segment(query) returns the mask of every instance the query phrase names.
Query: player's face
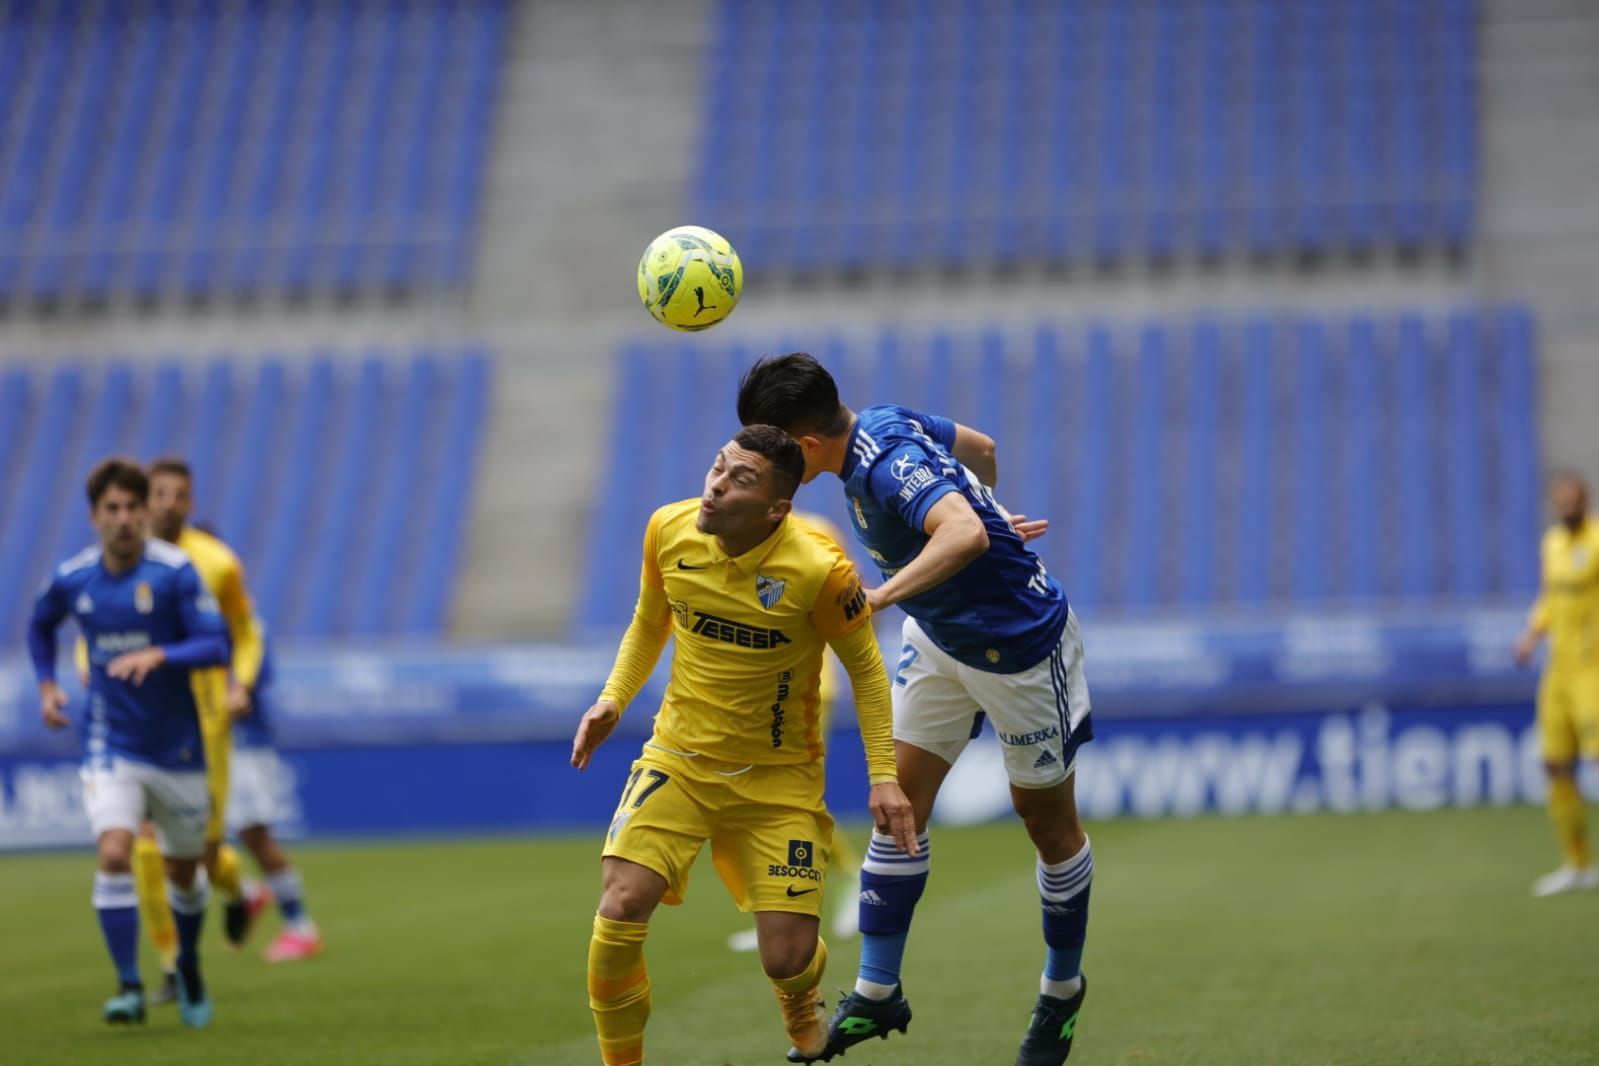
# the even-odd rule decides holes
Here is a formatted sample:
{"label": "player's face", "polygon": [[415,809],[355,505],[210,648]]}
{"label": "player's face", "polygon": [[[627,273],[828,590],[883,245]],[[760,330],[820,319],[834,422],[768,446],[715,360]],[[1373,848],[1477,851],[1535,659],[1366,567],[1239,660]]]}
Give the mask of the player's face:
{"label": "player's face", "polygon": [[738,538],[780,519],[788,512],[791,502],[777,497],[770,461],[762,455],[745,450],[730,442],[719,451],[706,478],[696,525],[699,531],[722,537]]}
{"label": "player's face", "polygon": [[114,485],[106,489],[91,511],[91,519],[99,535],[102,547],[106,554],[119,558],[126,558],[136,553],[142,544],[148,513],[145,503],[130,491]]}
{"label": "player's face", "polygon": [[1561,478],[1555,482],[1551,488],[1551,500],[1559,521],[1568,525],[1575,526],[1580,523],[1586,514],[1588,507],[1587,491],[1585,486],[1580,482],[1570,478]]}
{"label": "player's face", "polygon": [[175,541],[190,517],[193,508],[190,483],[187,478],[171,473],[159,473],[150,478],[149,518],[152,532],[162,540]]}

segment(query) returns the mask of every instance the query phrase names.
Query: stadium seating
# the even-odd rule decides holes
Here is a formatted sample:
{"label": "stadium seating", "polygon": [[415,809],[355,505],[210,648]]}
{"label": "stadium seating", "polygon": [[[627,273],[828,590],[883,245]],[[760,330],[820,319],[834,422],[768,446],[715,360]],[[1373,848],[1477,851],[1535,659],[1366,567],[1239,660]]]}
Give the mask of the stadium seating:
{"label": "stadium seating", "polygon": [[0,647],[20,641],[33,594],[51,567],[94,539],[86,518],[83,480],[91,464],[107,454],[185,455],[194,467],[198,522],[215,528],[243,557],[260,613],[275,634],[308,638],[443,634],[485,419],[491,366],[485,353],[474,350],[431,350],[418,354],[377,351],[353,359],[324,352],[306,360],[271,356],[252,361],[133,363],[31,367],[10,363],[0,380],[0,569]]}
{"label": "stadium seating", "polygon": [[[1045,324],[1029,336],[886,331],[865,340],[823,339],[806,347],[835,371],[847,403],[895,402],[947,415],[992,432],[999,441],[1000,497],[1013,511],[1051,518],[1054,527],[1036,546],[1080,609],[1129,613],[1286,606],[1411,605],[1518,600],[1536,588],[1540,497],[1535,410],[1535,340],[1529,312],[1516,307],[1379,315],[1219,318],[1062,328]],[[638,540],[653,506],[696,494],[716,448],[736,430],[734,403],[738,375],[757,356],[806,346],[791,339],[763,351],[698,337],[675,344],[639,344],[622,353],[611,452],[629,491],[601,493],[577,626],[602,628],[625,620],[636,597]],[[828,479],[801,490],[797,504],[847,523],[837,482]]]}
{"label": "stadium seating", "polygon": [[1477,187],[1475,0],[869,0],[722,0],[715,25],[691,218],[709,220],[734,242],[751,273],[1124,260],[1129,258],[1463,246],[1472,240]]}
{"label": "stadium seating", "polygon": [[0,300],[363,290],[461,286],[467,278],[506,32],[509,0],[247,0],[229,5],[160,0],[135,4],[63,0],[57,3],[12,2],[0,14],[0,92],[8,126],[0,147]]}

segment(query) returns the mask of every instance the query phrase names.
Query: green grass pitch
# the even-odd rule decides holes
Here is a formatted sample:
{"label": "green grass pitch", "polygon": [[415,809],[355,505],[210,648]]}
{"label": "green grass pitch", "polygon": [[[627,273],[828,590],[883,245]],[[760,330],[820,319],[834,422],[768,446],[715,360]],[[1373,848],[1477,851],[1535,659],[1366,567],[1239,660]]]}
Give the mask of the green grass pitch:
{"label": "green grass pitch", "polygon": [[[1540,811],[1516,809],[1450,813],[1113,823],[1093,827],[1097,860],[1086,968],[1092,982],[1072,1064],[1573,1064],[1599,1061],[1599,893],[1532,901],[1528,883],[1553,864],[1553,847]],[[0,1063],[539,1064],[597,1064],[584,990],[585,947],[597,887],[596,838],[301,847],[299,860],[330,948],[321,960],[273,967],[258,958],[263,936],[237,957],[220,950],[215,913],[207,927],[207,963],[218,1015],[211,1031],[184,1031],[172,1007],[154,1008],[147,1027],[110,1030],[98,1018],[113,981],[89,903],[92,860],[88,853],[0,857]],[[1033,997],[1042,953],[1029,847],[1017,824],[935,832],[935,871],[908,949],[906,981],[916,1015],[909,1035],[852,1050],[847,1066],[984,1066],[1010,1063]],[[648,1061],[672,1066],[777,1065],[786,1049],[770,990],[752,957],[727,953],[724,938],[742,925],[706,861],[699,865],[688,905],[659,912],[647,950],[655,988]],[[835,944],[825,989],[850,984],[857,947]]]}

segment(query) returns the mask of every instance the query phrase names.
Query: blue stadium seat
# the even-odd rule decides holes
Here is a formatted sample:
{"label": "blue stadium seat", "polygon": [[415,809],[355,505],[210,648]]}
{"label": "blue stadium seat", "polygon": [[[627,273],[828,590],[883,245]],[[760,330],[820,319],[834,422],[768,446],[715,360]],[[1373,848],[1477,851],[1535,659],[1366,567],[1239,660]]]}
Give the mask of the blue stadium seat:
{"label": "blue stadium seat", "polygon": [[1405,315],[1399,322],[1395,372],[1394,395],[1400,400],[1397,418],[1397,479],[1395,500],[1398,506],[1398,594],[1407,599],[1421,599],[1435,594],[1436,533],[1433,528],[1438,516],[1432,497],[1432,476],[1435,466],[1433,426],[1437,394],[1428,387],[1433,364],[1424,322],[1417,314]]}
{"label": "blue stadium seat", "polygon": [[110,360],[88,369],[70,363],[45,372],[14,364],[0,375],[0,455],[0,645],[18,640],[38,582],[49,569],[95,538],[84,517],[83,481],[89,466],[108,454],[177,455],[189,460],[195,476],[196,521],[216,529],[243,559],[259,612],[276,635],[323,638],[438,634],[445,622],[486,414],[491,365],[482,350],[440,349],[413,357],[379,350],[360,362],[329,354],[307,361],[276,355],[253,361],[230,355],[206,362]]}
{"label": "blue stadium seat", "polygon": [[1201,321],[1193,328],[1187,385],[1188,407],[1187,432],[1181,443],[1186,459],[1183,472],[1184,488],[1179,514],[1183,535],[1178,601],[1188,606],[1207,605],[1217,597],[1215,516],[1212,511],[1219,496],[1216,455],[1219,439],[1222,348],[1221,330],[1215,322]]}
{"label": "blue stadium seat", "polygon": [[741,249],[751,274],[1101,260],[1250,251],[1261,254],[1467,244],[1473,237],[1477,185],[1475,1],[1388,5],[1373,1],[1283,3],[1278,0],[1190,0],[976,3],[971,0],[781,3],[777,0],[722,0],[715,13],[692,215],[716,220]]}
{"label": "blue stadium seat", "polygon": [[490,362],[485,352],[471,351],[462,355],[441,434],[441,461],[433,489],[434,506],[419,542],[425,566],[419,568],[419,580],[402,631],[419,636],[443,633],[448,619],[449,592],[453,588],[460,557],[477,456],[487,418],[490,380]]}
{"label": "blue stadium seat", "polygon": [[[893,402],[954,417],[993,434],[999,442],[1000,499],[1016,511],[1052,519],[1055,529],[1034,546],[1083,611],[1199,610],[1217,606],[1519,601],[1536,587],[1539,486],[1534,397],[1535,337],[1525,308],[1482,308],[1449,316],[1435,312],[1166,320],[1064,329],[1045,323],[1022,343],[1006,331],[885,328],[866,340],[833,338],[810,348],[835,372],[846,404]],[[733,428],[733,384],[755,353],[743,344],[697,338],[691,343],[654,339],[627,347],[620,359],[610,462],[626,466],[636,493],[599,495],[578,626],[591,631],[624,622],[635,596],[636,570],[615,561],[635,558],[644,521],[655,506],[694,491],[710,454]],[[835,485],[802,489],[798,506],[847,521]],[[1440,546],[1438,523],[1475,530]]]}
{"label": "blue stadium seat", "polygon": [[81,437],[82,397],[85,388],[82,368],[69,365],[56,368],[49,376],[46,391],[22,459],[15,494],[6,512],[14,517],[26,510],[29,521],[9,521],[0,536],[0,611],[4,611],[0,640],[20,639],[31,596],[42,576],[60,560],[45,560],[45,545],[52,545],[69,500],[76,500],[80,516],[86,511],[73,443]]}
{"label": "blue stadium seat", "polygon": [[0,16],[0,93],[14,105],[0,167],[0,299],[189,295],[463,284],[468,276],[510,15],[508,0],[386,0],[382,3],[321,4],[306,0],[247,0],[225,5],[154,0],[139,4],[11,4]]}
{"label": "blue stadium seat", "polygon": [[1370,317],[1360,315],[1349,322],[1347,351],[1344,356],[1345,384],[1342,459],[1343,475],[1341,521],[1334,529],[1342,542],[1345,555],[1344,595],[1351,600],[1369,600],[1378,596],[1382,588],[1379,555],[1382,520],[1381,507],[1370,499],[1371,487],[1382,485],[1383,464],[1379,436],[1385,399],[1379,384],[1377,323]]}
{"label": "blue stadium seat", "polygon": [[1277,337],[1273,322],[1266,320],[1251,320],[1244,330],[1241,375],[1241,424],[1239,454],[1239,481],[1235,503],[1236,537],[1233,558],[1233,599],[1243,603],[1260,603],[1273,597],[1272,549],[1273,537],[1280,535],[1274,517],[1273,442],[1281,431],[1273,417],[1276,410]]}

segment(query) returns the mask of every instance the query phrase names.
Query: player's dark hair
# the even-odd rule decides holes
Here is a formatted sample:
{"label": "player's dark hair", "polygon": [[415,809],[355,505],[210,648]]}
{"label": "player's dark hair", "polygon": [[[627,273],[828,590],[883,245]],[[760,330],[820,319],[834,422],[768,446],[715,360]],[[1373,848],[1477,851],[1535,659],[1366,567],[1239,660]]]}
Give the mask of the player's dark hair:
{"label": "player's dark hair", "polygon": [[774,485],[781,499],[791,499],[804,477],[805,463],[803,451],[798,442],[787,433],[772,425],[756,424],[747,426],[733,438],[733,443],[744,450],[764,456],[771,462]]}
{"label": "player's dark hair", "polygon": [[825,368],[808,353],[796,352],[757,361],[741,378],[738,395],[738,414],[743,425],[764,424],[777,426],[792,434],[815,434],[825,437],[840,437],[849,427],[850,411],[840,401],[835,381]]}
{"label": "player's dark hair", "polygon": [[105,493],[113,486],[132,493],[142,504],[148,501],[149,482],[145,471],[133,460],[122,457],[112,457],[101,461],[91,471],[86,483],[87,496],[91,507],[96,506]]}
{"label": "player's dark hair", "polygon": [[192,484],[193,480],[192,470],[189,464],[184,460],[175,456],[164,456],[155,460],[150,464],[148,472],[151,477],[160,474],[166,474],[180,476]]}

